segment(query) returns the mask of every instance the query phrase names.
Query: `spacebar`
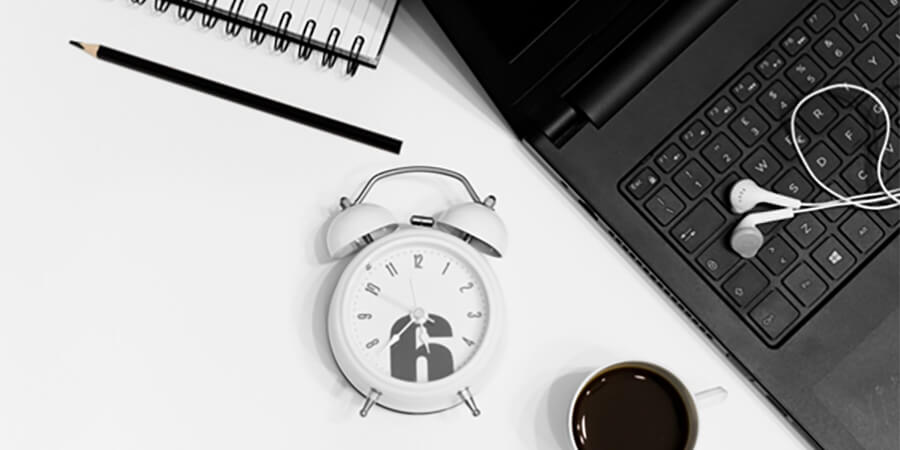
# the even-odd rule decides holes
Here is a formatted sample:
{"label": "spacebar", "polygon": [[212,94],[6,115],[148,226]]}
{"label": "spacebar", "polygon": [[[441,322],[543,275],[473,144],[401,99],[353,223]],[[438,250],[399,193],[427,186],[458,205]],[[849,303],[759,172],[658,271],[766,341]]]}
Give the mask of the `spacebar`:
{"label": "spacebar", "polygon": [[725,219],[716,211],[709,201],[703,201],[686,216],[671,230],[671,234],[683,249],[688,252],[694,252],[705,242],[725,223]]}

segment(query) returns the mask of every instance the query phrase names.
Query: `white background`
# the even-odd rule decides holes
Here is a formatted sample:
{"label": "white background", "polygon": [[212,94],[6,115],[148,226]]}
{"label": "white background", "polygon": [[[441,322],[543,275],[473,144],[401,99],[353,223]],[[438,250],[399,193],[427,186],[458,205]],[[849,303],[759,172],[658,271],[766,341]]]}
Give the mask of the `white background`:
{"label": "white background", "polygon": [[[200,33],[198,24],[178,24],[171,14],[156,18],[149,7],[133,8],[125,0],[5,1],[0,20],[0,263],[0,448],[7,449],[296,449],[363,448],[424,449],[484,448],[551,449],[566,445],[565,411],[575,386],[589,370],[623,360],[645,359],[672,369],[693,391],[721,384],[731,392],[726,402],[701,411],[700,449],[804,448],[801,440],[547,176],[508,130],[419,2],[407,2],[400,11],[379,70],[362,70],[354,80],[271,51],[225,40],[220,31]],[[322,230],[342,195],[353,195],[371,173],[394,165],[432,163],[464,172],[482,194],[493,193],[511,234],[507,257],[493,262],[508,299],[508,340],[491,384],[475,396],[485,415],[474,420],[465,408],[421,418],[375,409],[367,420],[356,416],[362,400],[336,372],[325,334],[325,310],[342,264],[325,256]],[[400,158],[91,59],[66,44],[69,39],[96,41],[404,139],[404,153]],[[416,177],[384,184],[372,198],[403,215],[436,212],[467,197],[451,181]]]}

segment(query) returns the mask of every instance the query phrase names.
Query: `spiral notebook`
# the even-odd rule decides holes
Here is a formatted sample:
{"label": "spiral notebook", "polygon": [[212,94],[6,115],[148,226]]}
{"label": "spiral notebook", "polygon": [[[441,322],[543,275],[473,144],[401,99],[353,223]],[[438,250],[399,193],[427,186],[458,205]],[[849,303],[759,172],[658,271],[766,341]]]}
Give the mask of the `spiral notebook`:
{"label": "spiral notebook", "polygon": [[[204,28],[214,28],[221,25],[225,34],[235,38],[245,33],[249,42],[259,45],[269,44],[275,51],[283,53],[292,50],[299,59],[308,59],[317,53],[322,65],[331,68],[340,59],[346,62],[345,70],[348,75],[354,75],[360,65],[372,68],[376,67],[396,12],[398,0],[156,0],[152,0],[153,8],[164,13],[172,9],[178,18],[187,21],[198,20]],[[130,0],[135,4],[144,5],[148,0]]]}

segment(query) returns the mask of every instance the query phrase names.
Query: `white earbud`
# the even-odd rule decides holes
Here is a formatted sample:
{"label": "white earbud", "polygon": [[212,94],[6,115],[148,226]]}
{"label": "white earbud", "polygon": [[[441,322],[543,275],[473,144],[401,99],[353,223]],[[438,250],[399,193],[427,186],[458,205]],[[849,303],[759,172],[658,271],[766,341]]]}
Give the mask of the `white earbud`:
{"label": "white earbud", "polygon": [[794,216],[794,210],[789,208],[783,208],[774,210],[745,215],[735,228],[732,234],[730,243],[733,250],[744,258],[751,258],[755,256],[762,247],[764,240],[762,232],[758,229],[758,225],[766,223],[792,219]]}
{"label": "white earbud", "polygon": [[762,188],[753,181],[749,179],[742,179],[734,184],[730,192],[730,201],[732,209],[735,213],[742,214],[751,210],[760,204],[768,204],[793,209],[799,208],[802,204],[800,200],[770,191]]}

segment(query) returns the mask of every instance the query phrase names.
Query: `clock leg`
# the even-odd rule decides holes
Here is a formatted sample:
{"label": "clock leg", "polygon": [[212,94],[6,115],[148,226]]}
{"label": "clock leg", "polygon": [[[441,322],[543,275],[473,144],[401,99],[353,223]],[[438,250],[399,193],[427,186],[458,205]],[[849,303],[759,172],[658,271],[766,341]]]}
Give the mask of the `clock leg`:
{"label": "clock leg", "polygon": [[474,417],[478,417],[481,413],[476,404],[474,399],[468,387],[464,389],[458,392],[458,395],[470,410]]}
{"label": "clock leg", "polygon": [[369,393],[362,408],[359,413],[361,417],[365,418],[368,414],[371,409],[376,403],[382,394],[381,392],[373,388],[371,388]]}

